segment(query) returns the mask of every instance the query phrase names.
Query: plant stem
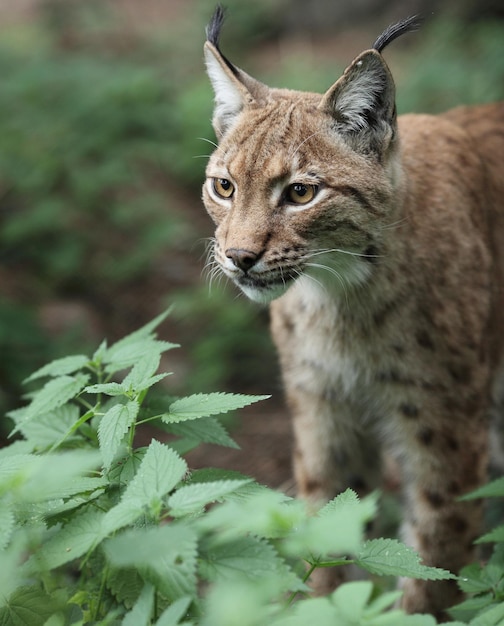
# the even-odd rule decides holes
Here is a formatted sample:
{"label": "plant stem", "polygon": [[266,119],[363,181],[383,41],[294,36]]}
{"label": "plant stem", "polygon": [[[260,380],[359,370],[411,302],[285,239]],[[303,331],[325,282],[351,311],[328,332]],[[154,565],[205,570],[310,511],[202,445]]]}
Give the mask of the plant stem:
{"label": "plant stem", "polygon": [[[311,563],[302,580],[304,584],[305,583],[307,582],[314,570],[318,567],[318,563]],[[286,606],[289,607],[293,602],[299,592],[295,590],[289,597],[286,603]]]}

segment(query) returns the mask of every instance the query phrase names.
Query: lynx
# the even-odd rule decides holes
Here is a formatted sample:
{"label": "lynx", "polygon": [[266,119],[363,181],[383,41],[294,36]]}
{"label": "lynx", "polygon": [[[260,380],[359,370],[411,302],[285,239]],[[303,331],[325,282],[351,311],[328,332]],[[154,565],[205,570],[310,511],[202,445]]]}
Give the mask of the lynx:
{"label": "lynx", "polygon": [[[271,329],[278,353],[295,436],[294,471],[300,496],[314,502],[328,500],[349,486],[363,495],[379,484],[384,449],[397,460],[404,492],[403,539],[419,551],[424,563],[457,572],[474,557],[473,543],[481,529],[482,502],[460,501],[459,497],[484,483],[487,473],[489,417],[502,363],[504,292],[504,104],[457,108],[441,115],[396,115],[394,81],[381,53],[388,43],[419,25],[411,18],[387,28],[370,49],[361,53],[324,95],[267,87],[231,63],[218,48],[224,11],[217,9],[208,27],[204,50],[207,69],[215,94],[214,127],[219,143],[209,161],[203,191],[205,205],[216,226],[213,250],[216,265],[252,300],[271,304]],[[430,612],[442,618],[445,608],[460,600],[456,582],[405,581],[402,605],[408,612]]]}

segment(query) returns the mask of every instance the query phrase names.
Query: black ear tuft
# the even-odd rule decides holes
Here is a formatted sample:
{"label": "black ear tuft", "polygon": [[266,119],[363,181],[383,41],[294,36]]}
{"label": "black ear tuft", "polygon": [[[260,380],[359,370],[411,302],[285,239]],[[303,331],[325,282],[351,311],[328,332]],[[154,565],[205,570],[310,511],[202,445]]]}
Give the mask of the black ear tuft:
{"label": "black ear tuft", "polygon": [[372,47],[372,48],[381,53],[385,47],[397,38],[408,32],[413,32],[419,29],[423,22],[424,21],[422,17],[417,15],[413,15],[397,23],[390,25],[376,40]]}
{"label": "black ear tuft", "polygon": [[206,32],[207,40],[218,49],[219,45],[220,32],[225,19],[225,14],[226,12],[224,8],[221,4],[218,4],[215,9],[210,21],[206,28]]}

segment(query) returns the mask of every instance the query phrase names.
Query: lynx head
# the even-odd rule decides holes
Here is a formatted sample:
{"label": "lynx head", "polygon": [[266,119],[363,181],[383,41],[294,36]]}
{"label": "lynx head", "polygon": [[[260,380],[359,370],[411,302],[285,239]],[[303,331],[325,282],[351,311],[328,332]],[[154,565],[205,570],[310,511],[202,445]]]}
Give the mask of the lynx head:
{"label": "lynx head", "polygon": [[215,93],[214,127],[219,143],[208,164],[203,192],[205,205],[216,225],[214,252],[216,263],[252,300],[268,302],[281,295],[297,280],[313,280],[331,290],[343,290],[368,280],[380,255],[382,233],[394,216],[394,193],[399,183],[395,89],[391,74],[381,55],[381,50],[396,37],[417,27],[417,20],[411,18],[388,28],[377,40],[372,48],[361,53],[324,95],[267,87],[229,62],[219,49],[219,37],[224,15],[218,6],[207,29],[207,39],[204,50],[208,73]]}

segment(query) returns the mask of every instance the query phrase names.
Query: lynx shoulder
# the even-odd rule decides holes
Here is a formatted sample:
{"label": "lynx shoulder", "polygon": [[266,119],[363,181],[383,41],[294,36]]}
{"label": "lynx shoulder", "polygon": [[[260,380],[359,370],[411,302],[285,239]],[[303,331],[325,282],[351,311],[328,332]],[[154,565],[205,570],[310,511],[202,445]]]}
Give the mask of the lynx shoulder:
{"label": "lynx shoulder", "polygon": [[[411,18],[390,28],[355,59],[325,95],[267,87],[232,64],[221,52],[218,41],[223,15],[218,9],[209,27],[205,53],[208,73],[215,92],[214,128],[220,144],[209,161],[203,192],[206,208],[216,224],[214,251],[216,265],[251,299],[271,305],[271,322],[295,434],[294,469],[300,497],[325,501],[349,486],[364,494],[378,485],[384,451],[397,459],[404,490],[403,538],[419,551],[425,563],[456,572],[473,558],[473,541],[480,531],[481,503],[459,501],[459,496],[484,482],[488,460],[488,417],[503,366],[504,268],[504,104],[455,109],[439,116],[417,115],[396,116],[394,80],[381,52],[392,39],[417,27]],[[459,598],[454,582],[407,581],[403,604],[408,611],[429,611],[439,615]]]}

